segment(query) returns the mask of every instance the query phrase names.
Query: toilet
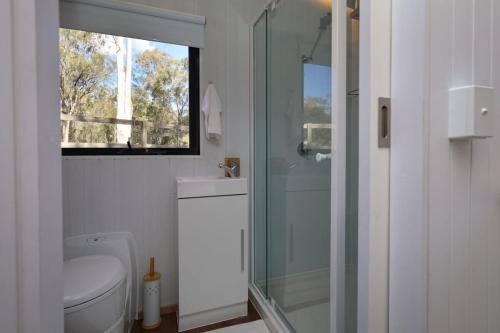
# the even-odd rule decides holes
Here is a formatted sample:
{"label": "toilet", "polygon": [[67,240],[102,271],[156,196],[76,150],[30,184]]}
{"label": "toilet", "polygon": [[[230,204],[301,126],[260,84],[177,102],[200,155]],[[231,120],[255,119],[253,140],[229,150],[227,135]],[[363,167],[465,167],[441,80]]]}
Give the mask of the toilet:
{"label": "toilet", "polygon": [[118,258],[107,255],[90,255],[71,259],[64,262],[64,299],[65,333],[124,333],[126,302],[126,270]]}
{"label": "toilet", "polygon": [[107,233],[78,236],[64,239],[64,321],[65,333],[129,333],[135,318],[137,320],[137,262],[135,254],[135,243],[130,233]]}

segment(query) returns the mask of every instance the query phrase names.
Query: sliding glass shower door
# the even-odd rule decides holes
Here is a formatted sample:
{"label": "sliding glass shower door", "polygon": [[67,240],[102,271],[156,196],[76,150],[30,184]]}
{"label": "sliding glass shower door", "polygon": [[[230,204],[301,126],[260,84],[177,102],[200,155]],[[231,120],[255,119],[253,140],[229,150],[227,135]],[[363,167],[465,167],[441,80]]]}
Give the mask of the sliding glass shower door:
{"label": "sliding glass shower door", "polygon": [[[330,312],[330,254],[331,160],[327,157],[331,156],[331,3],[324,6],[313,1],[286,0],[270,14],[269,39],[269,84],[268,107],[270,129],[268,133],[268,179],[267,183],[268,207],[267,215],[269,226],[270,250],[269,295],[275,302],[276,308],[296,332],[329,332]],[[316,155],[325,157],[316,159]]]}
{"label": "sliding glass shower door", "polygon": [[[332,162],[335,158],[335,144],[332,140],[332,135],[335,131],[332,114],[332,25],[331,0],[283,0],[272,3],[253,26],[254,120],[254,177],[253,181],[254,203],[254,259],[253,284],[270,302],[292,332],[305,333],[330,333],[330,310],[331,188]],[[347,106],[353,111],[347,131],[350,136],[352,162],[351,167],[356,167],[354,158],[357,154],[355,137],[357,104],[351,104]],[[357,221],[352,221],[351,227],[346,229],[349,246],[353,247]],[[355,305],[355,293],[346,290],[346,294],[354,299],[344,305],[352,309]],[[346,195],[355,200],[357,184],[353,184]],[[348,278],[354,281],[347,286],[354,289],[356,277],[351,274]],[[348,332],[355,332],[355,314],[354,321]],[[357,177],[357,172],[351,171],[347,177]],[[348,207],[354,209],[357,204],[353,200]],[[357,80],[351,80],[352,86],[357,85]],[[352,259],[345,262],[353,265]]]}
{"label": "sliding glass shower door", "polygon": [[267,208],[267,134],[268,130],[267,109],[267,10],[262,14],[254,25],[253,34],[253,74],[254,87],[253,91],[254,101],[254,117],[253,121],[254,135],[254,148],[253,159],[254,163],[253,192],[253,200],[254,204],[253,217],[254,222],[253,235],[253,283],[266,298],[268,294],[268,267],[269,263],[267,259],[268,255]]}

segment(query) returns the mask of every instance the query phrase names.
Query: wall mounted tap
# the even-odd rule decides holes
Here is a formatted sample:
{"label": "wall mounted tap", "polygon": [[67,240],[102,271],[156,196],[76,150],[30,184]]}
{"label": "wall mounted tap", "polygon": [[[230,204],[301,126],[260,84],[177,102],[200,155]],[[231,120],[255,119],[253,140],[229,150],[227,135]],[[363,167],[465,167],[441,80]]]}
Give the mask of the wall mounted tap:
{"label": "wall mounted tap", "polygon": [[237,178],[238,171],[239,167],[237,163],[236,162],[232,162],[231,161],[230,166],[225,165],[224,162],[220,162],[218,166],[219,168],[223,169],[229,174],[230,178]]}

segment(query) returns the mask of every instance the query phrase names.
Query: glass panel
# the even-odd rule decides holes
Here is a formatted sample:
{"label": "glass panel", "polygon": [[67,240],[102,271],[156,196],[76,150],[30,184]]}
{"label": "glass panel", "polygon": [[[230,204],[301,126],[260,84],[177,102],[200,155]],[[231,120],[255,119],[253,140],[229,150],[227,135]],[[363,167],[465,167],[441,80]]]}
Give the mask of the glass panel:
{"label": "glass panel", "polygon": [[270,14],[269,24],[268,97],[269,128],[268,135],[268,213],[270,257],[270,274],[269,295],[275,301],[276,307],[296,333],[320,333],[329,332],[330,314],[330,207],[331,161],[327,158],[317,163],[315,157],[317,153],[329,154],[331,150],[331,13],[331,1],[288,0],[280,2]]}
{"label": "glass panel", "polygon": [[[254,283],[266,295],[293,332],[325,333],[330,331],[330,272],[331,160],[335,125],[332,118],[331,27],[331,0],[289,0],[274,3],[255,25],[254,32],[255,175],[255,187]],[[347,71],[346,122],[347,168],[346,172],[345,289],[345,333],[357,332],[358,165],[359,79],[359,0],[349,0],[347,11]]]}
{"label": "glass panel", "polygon": [[62,148],[82,148],[127,147],[127,142],[133,146],[148,147],[189,148],[189,47],[164,43],[69,29],[60,29],[60,79]]}
{"label": "glass panel", "polygon": [[266,193],[267,143],[267,114],[266,110],[267,80],[266,61],[267,53],[267,11],[262,15],[254,26],[253,36],[254,82],[254,193],[259,193],[254,198],[254,273],[253,277],[255,286],[267,297],[267,227],[266,212],[267,198]]}

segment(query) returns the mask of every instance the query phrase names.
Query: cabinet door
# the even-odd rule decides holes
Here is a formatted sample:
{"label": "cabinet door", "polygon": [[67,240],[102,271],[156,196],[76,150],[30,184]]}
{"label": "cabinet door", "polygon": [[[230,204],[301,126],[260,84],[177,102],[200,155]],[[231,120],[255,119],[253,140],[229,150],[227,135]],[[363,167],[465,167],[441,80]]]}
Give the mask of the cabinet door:
{"label": "cabinet door", "polygon": [[248,200],[246,195],[233,196],[179,199],[178,203],[179,213],[179,315],[185,315],[245,302],[248,297],[248,276],[247,272],[248,264],[247,252],[248,244]]}

